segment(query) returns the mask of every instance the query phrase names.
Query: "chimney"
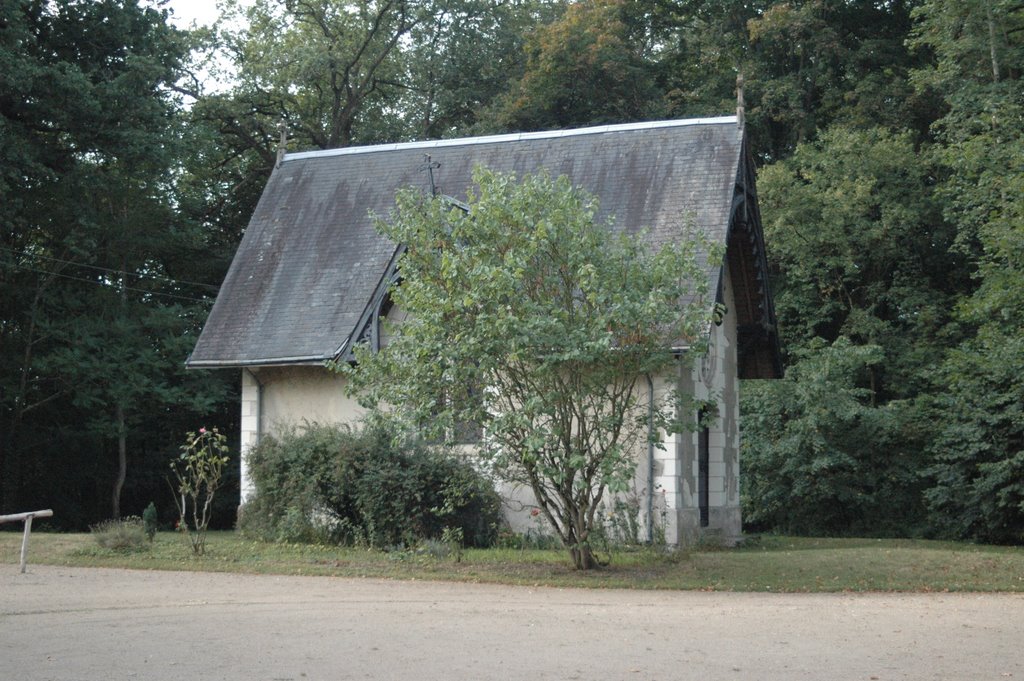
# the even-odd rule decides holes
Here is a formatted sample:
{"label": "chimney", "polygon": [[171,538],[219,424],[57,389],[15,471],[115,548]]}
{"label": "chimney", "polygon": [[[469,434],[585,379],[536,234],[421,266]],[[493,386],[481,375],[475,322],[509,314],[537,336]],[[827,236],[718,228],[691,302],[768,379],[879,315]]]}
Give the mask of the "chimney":
{"label": "chimney", "polygon": [[741,130],[744,128],[745,120],[744,87],[744,79],[742,71],[740,71],[737,76],[736,83],[737,107],[736,113],[737,121],[737,125]]}
{"label": "chimney", "polygon": [[285,119],[283,117],[278,125],[278,129],[280,132],[279,144],[277,150],[275,168],[279,168],[286,154],[287,144],[287,127]]}

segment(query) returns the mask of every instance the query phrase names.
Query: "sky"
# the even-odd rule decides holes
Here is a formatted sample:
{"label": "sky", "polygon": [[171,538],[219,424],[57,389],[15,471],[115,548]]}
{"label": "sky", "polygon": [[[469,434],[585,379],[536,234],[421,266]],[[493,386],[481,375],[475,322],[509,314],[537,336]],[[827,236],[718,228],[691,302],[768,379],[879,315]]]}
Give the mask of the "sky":
{"label": "sky", "polygon": [[[198,26],[214,24],[220,13],[220,0],[167,0],[161,6],[172,11],[170,23],[178,28],[187,29],[195,22]],[[203,82],[204,87],[208,92],[223,91],[230,87],[233,69],[223,54],[213,54],[214,63],[212,67],[200,68],[196,74]],[[240,7],[250,6],[254,0],[235,0]],[[162,0],[142,0],[155,5]]]}
{"label": "sky", "polygon": [[212,24],[218,16],[217,0],[170,0],[167,4],[168,9],[173,10],[172,23],[180,28],[187,28],[194,21],[201,25]]}

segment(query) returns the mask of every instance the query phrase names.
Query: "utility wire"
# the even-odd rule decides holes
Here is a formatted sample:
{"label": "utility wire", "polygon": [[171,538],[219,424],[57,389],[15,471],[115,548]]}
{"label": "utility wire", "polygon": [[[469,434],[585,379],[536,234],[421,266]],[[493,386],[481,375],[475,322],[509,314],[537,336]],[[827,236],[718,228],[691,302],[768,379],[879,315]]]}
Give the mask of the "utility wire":
{"label": "utility wire", "polygon": [[46,270],[38,269],[22,264],[14,263],[13,267],[45,275],[60,277],[67,279],[96,285],[123,288],[124,290],[136,292],[154,296],[160,296],[178,299],[201,304],[209,303],[209,299],[203,299],[190,297],[177,294],[149,290],[118,284],[108,283],[60,273]]}
{"label": "utility wire", "polygon": [[215,292],[219,291],[219,287],[209,284],[167,277],[154,274],[143,274],[113,269],[71,261],[64,260],[48,256],[16,250],[0,246],[0,250],[15,255],[46,260],[61,264],[90,269],[111,274],[133,276],[139,278],[146,278],[176,284],[181,284],[202,287]]}

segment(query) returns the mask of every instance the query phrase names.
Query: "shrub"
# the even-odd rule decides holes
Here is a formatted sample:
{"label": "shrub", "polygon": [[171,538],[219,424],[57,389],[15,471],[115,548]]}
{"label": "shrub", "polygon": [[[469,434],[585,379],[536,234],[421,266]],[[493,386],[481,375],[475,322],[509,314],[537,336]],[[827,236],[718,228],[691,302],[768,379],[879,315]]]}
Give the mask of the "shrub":
{"label": "shrub", "polygon": [[121,552],[132,552],[148,549],[144,524],[141,518],[133,516],[128,518],[107,520],[90,527],[91,534],[101,548]]}
{"label": "shrub", "polygon": [[410,546],[422,541],[460,535],[468,546],[486,546],[492,544],[500,518],[500,501],[490,482],[476,471],[470,463],[452,453],[405,436],[381,421],[358,428],[312,424],[286,430],[277,437],[267,436],[249,453],[249,463],[256,492],[241,513],[240,529],[247,534],[269,540],[361,544],[379,547]]}
{"label": "shrub", "polygon": [[154,503],[150,502],[143,513],[142,519],[146,536],[149,541],[152,542],[157,531],[158,523],[158,513]]}

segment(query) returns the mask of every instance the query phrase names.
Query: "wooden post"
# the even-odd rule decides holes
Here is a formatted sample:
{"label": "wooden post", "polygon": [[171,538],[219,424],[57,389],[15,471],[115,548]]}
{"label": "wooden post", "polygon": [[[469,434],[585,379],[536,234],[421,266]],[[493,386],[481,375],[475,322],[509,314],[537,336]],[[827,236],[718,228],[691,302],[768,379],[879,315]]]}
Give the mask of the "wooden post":
{"label": "wooden post", "polygon": [[27,562],[27,552],[29,539],[30,537],[33,515],[28,515],[24,521],[24,525],[23,540],[20,555],[20,571],[22,575],[26,572]]}
{"label": "wooden post", "polygon": [[0,516],[0,524],[8,522],[13,522],[22,521],[24,525],[23,539],[20,556],[20,571],[23,575],[26,571],[27,557],[27,552],[33,517],[53,517],[53,511],[47,508],[47,510]]}

